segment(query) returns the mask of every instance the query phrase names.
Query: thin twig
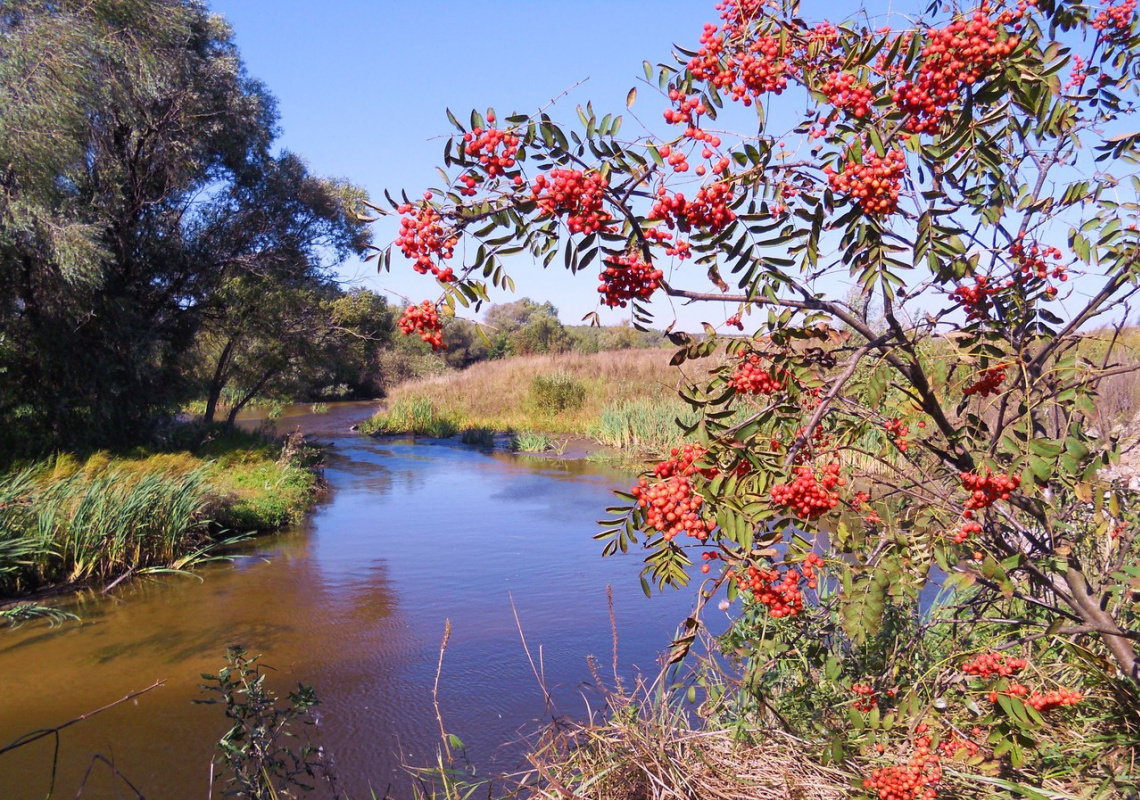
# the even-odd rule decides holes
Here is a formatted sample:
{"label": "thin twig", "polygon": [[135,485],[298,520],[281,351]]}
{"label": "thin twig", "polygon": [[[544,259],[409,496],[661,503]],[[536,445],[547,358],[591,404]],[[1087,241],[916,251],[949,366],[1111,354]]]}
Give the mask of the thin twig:
{"label": "thin twig", "polygon": [[446,618],[444,635],[440,647],[436,674],[432,692],[433,704],[443,744],[447,754],[448,761],[450,766],[455,762],[452,754],[442,718],[438,697],[439,684],[445,650],[449,641],[451,630],[450,620]]}

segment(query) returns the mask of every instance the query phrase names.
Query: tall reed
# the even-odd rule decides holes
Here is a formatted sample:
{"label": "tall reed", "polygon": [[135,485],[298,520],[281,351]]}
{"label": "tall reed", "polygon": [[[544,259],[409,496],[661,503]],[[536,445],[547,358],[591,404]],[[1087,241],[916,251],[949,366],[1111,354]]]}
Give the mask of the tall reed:
{"label": "tall reed", "polygon": [[611,447],[653,454],[663,453],[676,445],[681,436],[676,423],[679,418],[686,425],[695,423],[696,413],[676,398],[662,399],[645,399],[624,401],[608,406],[603,410],[597,423],[589,429],[589,434],[602,444]]}
{"label": "tall reed", "polygon": [[179,474],[159,472],[140,473],[114,467],[91,473],[80,472],[53,480],[46,463],[0,478],[0,507],[6,508],[0,523],[0,588],[6,592],[19,591],[54,582],[76,583],[106,581],[128,570],[169,563],[199,545],[206,532],[205,512],[211,491],[203,468]]}

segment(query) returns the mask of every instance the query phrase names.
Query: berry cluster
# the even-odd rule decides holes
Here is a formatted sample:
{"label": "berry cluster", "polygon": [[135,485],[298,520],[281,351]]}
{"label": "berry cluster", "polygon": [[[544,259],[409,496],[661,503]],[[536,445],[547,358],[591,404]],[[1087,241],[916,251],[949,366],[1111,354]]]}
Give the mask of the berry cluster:
{"label": "berry cluster", "polygon": [[1006,366],[997,366],[982,370],[975,381],[963,389],[963,396],[972,396],[976,394],[986,397],[1000,392],[1000,387],[1006,378]]}
{"label": "berry cluster", "polygon": [[1083,698],[1083,694],[1064,688],[1042,693],[1035,691],[1028,696],[1025,702],[1040,713],[1046,712],[1059,707],[1075,705],[1081,702]]}
{"label": "berry cluster", "polygon": [[[667,109],[664,113],[664,119],[671,124],[693,124],[694,117],[705,113],[707,109],[699,98],[695,96],[688,96],[675,89],[671,89],[669,93],[670,100],[676,104],[676,109]],[[662,151],[662,157],[669,154]]]}
{"label": "berry cluster", "polygon": [[[1035,243],[1030,243],[1028,248],[1019,236],[1019,240],[1010,246],[1010,254],[1016,262],[1022,280],[1027,281],[1046,281],[1050,276],[1064,282],[1068,279],[1065,268],[1060,262],[1063,253],[1057,248],[1052,246],[1043,247]],[[1057,287],[1047,283],[1045,293],[1051,297],[1057,294]]]}
{"label": "berry cluster", "polygon": [[837,109],[842,110],[857,118],[862,118],[868,115],[874,99],[872,91],[869,85],[865,83],[860,83],[856,75],[848,72],[834,71],[826,79],[820,89],[829,103]]}
{"label": "berry cluster", "polygon": [[851,689],[853,693],[857,695],[856,699],[852,702],[852,707],[859,711],[868,712],[877,706],[878,702],[873,687],[868,684],[857,683],[853,685]]}
{"label": "berry cluster", "polygon": [[[687,65],[694,78],[723,90],[734,100],[750,106],[756,97],[769,92],[780,95],[786,88],[789,65],[785,57],[786,45],[779,35],[757,35],[748,42],[746,37],[737,36],[738,29],[731,24],[725,26],[723,33],[707,22],[701,37],[701,47]],[[666,121],[677,121],[670,118],[670,112],[666,112]]]}
{"label": "berry cluster", "polygon": [[897,208],[901,180],[906,168],[906,160],[901,150],[891,149],[883,157],[872,155],[859,163],[850,152],[838,173],[829,165],[824,170],[832,190],[847,195],[868,214],[885,215],[893,213]]}
{"label": "berry cluster", "polygon": [[989,276],[974,276],[975,286],[959,285],[949,296],[956,301],[966,310],[967,321],[987,319],[990,302],[989,298],[1000,291],[1000,285],[990,282]]}
{"label": "berry cluster", "polygon": [[430,344],[433,350],[445,349],[446,345],[442,342],[442,327],[435,307],[429,300],[424,300],[420,306],[410,305],[406,308],[398,323],[399,330],[406,336],[415,332],[419,334],[422,340]]}
{"label": "berry cluster", "polygon": [[1074,55],[1069,79],[1064,87],[1065,92],[1071,89],[1081,90],[1088,76],[1088,65],[1082,57],[1078,55]]}
{"label": "berry cluster", "polygon": [[833,490],[838,486],[845,486],[846,480],[839,476],[839,463],[832,463],[823,467],[823,478],[820,482],[809,465],[801,465],[792,470],[795,477],[792,483],[773,486],[770,490],[770,495],[774,503],[784,506],[804,519],[816,519],[831,511],[839,502],[839,495]]}
{"label": "berry cluster", "polygon": [[771,616],[777,618],[794,616],[803,610],[803,593],[800,582],[806,582],[807,589],[815,589],[817,585],[815,569],[824,565],[823,558],[813,553],[809,553],[802,563],[799,569],[786,565],[782,572],[774,566],[770,569],[749,565],[745,571],[734,576],[741,591],[750,591],[756,601],[766,606]]}
{"label": "berry cluster", "polygon": [[671,540],[682,532],[705,542],[715,525],[703,519],[700,512],[704,502],[702,497],[694,491],[691,476],[697,473],[708,474],[696,466],[696,462],[705,455],[705,449],[687,443],[683,448],[673,448],[670,458],[657,464],[653,471],[657,480],[651,483],[648,477],[642,476],[631,491],[639,507],[646,509],[646,525],[661,532],[665,540]]}
{"label": "berry cluster", "polygon": [[[501,176],[516,165],[516,157],[521,139],[514,133],[491,128],[485,129],[476,126],[471,132],[464,133],[464,154],[478,161],[480,167],[488,177],[493,178]],[[469,174],[461,179],[465,186],[459,189],[460,195],[469,196],[474,195],[477,178],[474,174]],[[488,115],[488,122],[493,123],[495,117]]]}
{"label": "berry cluster", "polygon": [[665,255],[674,256],[682,260],[691,257],[691,246],[688,242],[680,240],[673,242],[673,233],[655,228],[647,228],[642,232],[647,242],[665,247]]}
{"label": "berry cluster", "polygon": [[[1075,705],[1083,700],[1083,694],[1064,688],[1043,693],[1036,691],[1031,692],[1028,688],[1019,683],[1012,683],[1004,694],[1011,697],[1023,697],[1025,704],[1031,706],[1041,714],[1059,707]],[[997,703],[1002,693],[990,691],[988,697],[991,703]]]}
{"label": "berry cluster", "polygon": [[451,258],[458,240],[457,236],[443,227],[441,215],[426,202],[432,196],[425,192],[425,202],[417,209],[409,204],[401,204],[396,209],[402,215],[400,233],[394,241],[405,256],[413,261],[413,267],[420,275],[430,272],[444,283],[455,279],[451,267],[441,268],[438,263]]}
{"label": "berry cluster", "polygon": [[[952,538],[954,544],[961,544],[968,540],[970,536],[981,534],[982,530],[982,525],[975,521],[966,520],[962,523],[958,531]],[[975,560],[980,561],[983,559],[978,554],[975,554]]]}
{"label": "berry cluster", "polygon": [[741,315],[739,313],[726,318],[725,323],[726,327],[735,327],[740,331],[744,331],[744,325],[741,319]]}
{"label": "berry cluster", "polygon": [[703,542],[708,538],[713,526],[700,515],[704,500],[696,493],[689,478],[675,475],[667,479],[650,484],[647,478],[643,476],[631,491],[639,506],[646,510],[646,523],[648,527],[661,532],[665,540],[670,541],[683,532]]}
{"label": "berry cluster", "polygon": [[608,179],[597,172],[584,172],[577,170],[555,169],[534,178],[533,197],[542,214],[553,216],[567,214],[567,224],[572,232],[590,234],[606,228],[613,218],[603,210],[604,194],[608,187]]}
{"label": "berry cluster", "polygon": [[993,474],[988,467],[984,476],[963,471],[960,476],[962,486],[972,493],[965,503],[966,512],[962,515],[967,519],[971,518],[973,510],[979,510],[987,508],[999,499],[1008,500],[1012,492],[1017,490],[1021,481],[1020,476],[1014,475]]}
{"label": "berry cluster", "polygon": [[[953,731],[939,742],[938,748],[944,758],[951,759],[961,750],[967,750],[968,756],[972,757],[978,753],[979,747],[975,742],[968,739],[959,738]],[[973,731],[973,736],[977,738],[981,736],[982,732],[980,728],[975,727]]]}
{"label": "berry cluster", "polygon": [[967,674],[976,676],[983,679],[988,679],[996,676],[1005,677],[1012,675],[1028,666],[1028,662],[1020,658],[1012,658],[996,653],[983,653],[961,667],[962,671]]}
{"label": "berry cluster", "polygon": [[[728,381],[738,394],[761,394],[770,395],[783,390],[785,385],[782,378],[773,376],[772,372],[766,366],[759,355],[754,353],[746,353],[741,355],[732,375]],[[728,324],[735,324],[744,330],[738,315],[734,323],[730,320]],[[782,371],[777,368],[776,375],[781,375]]]}
{"label": "berry cluster", "polygon": [[1109,3],[1097,15],[1090,24],[1092,28],[1103,33],[1108,37],[1112,38],[1127,37],[1131,29],[1134,13],[1137,7],[1137,0],[1125,0],[1118,5]]}
{"label": "berry cluster", "polygon": [[933,800],[936,794],[936,787],[942,776],[939,753],[930,748],[931,738],[923,736],[916,740],[916,747],[908,763],[892,765],[874,770],[870,778],[863,780],[863,787],[877,794],[880,800]]}
{"label": "berry cluster", "polygon": [[1004,36],[1003,26],[1019,19],[1024,10],[1002,12],[997,18],[990,18],[988,4],[984,2],[968,17],[959,17],[944,28],[927,30],[928,41],[921,53],[922,63],[915,81],[905,80],[896,86],[893,101],[898,109],[907,116],[906,129],[912,133],[937,133],[949,106],[958,101],[965,88],[979,81],[1014,50],[1020,41],[1017,35]]}
{"label": "berry cluster", "polygon": [[664,276],[662,271],[654,268],[635,255],[612,256],[604,260],[605,270],[599,274],[600,283],[598,290],[603,296],[602,302],[609,307],[626,307],[629,300],[634,299],[648,300],[660,285],[659,281]]}
{"label": "berry cluster", "polygon": [[654,472],[657,477],[663,479],[678,475],[685,477],[698,473],[711,477],[717,471],[710,469],[702,470],[696,466],[696,462],[705,456],[706,450],[700,446],[689,443],[684,445],[680,448],[672,448],[670,452],[670,458],[658,463],[654,468]]}
{"label": "berry cluster", "polygon": [[909,434],[909,427],[900,418],[893,418],[886,421],[884,425],[887,435],[899,450],[901,453],[906,453],[910,444],[906,438]]}
{"label": "berry cluster", "polygon": [[733,200],[733,186],[726,182],[719,182],[701,187],[693,201],[686,200],[684,194],[677,192],[671,198],[663,185],[657,191],[658,198],[653,205],[649,219],[659,219],[664,221],[669,228],[675,227],[687,232],[692,226],[713,233],[718,232],[735,220],[736,214],[727,206]]}

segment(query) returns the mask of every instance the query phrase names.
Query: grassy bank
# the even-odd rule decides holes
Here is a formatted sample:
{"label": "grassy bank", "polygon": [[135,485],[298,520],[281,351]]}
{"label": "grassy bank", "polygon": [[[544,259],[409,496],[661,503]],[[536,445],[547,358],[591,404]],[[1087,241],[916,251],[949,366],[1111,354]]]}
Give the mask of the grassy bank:
{"label": "grassy bank", "polygon": [[127,574],[156,569],[186,568],[235,534],[273,529],[301,518],[317,494],[316,454],[298,441],[276,442],[259,435],[190,425],[178,429],[165,446],[122,453],[97,452],[83,456],[64,454],[11,468],[0,475],[0,597],[15,597],[47,588],[106,584]]}
{"label": "grassy bank", "polygon": [[654,453],[673,445],[678,437],[674,419],[691,417],[691,411],[676,396],[681,373],[667,363],[673,351],[660,349],[513,358],[479,363],[465,370],[402,384],[391,391],[386,409],[361,426],[367,434],[407,433],[434,436],[463,435],[476,438],[478,431],[512,431],[524,442],[532,432],[590,437],[609,447]]}

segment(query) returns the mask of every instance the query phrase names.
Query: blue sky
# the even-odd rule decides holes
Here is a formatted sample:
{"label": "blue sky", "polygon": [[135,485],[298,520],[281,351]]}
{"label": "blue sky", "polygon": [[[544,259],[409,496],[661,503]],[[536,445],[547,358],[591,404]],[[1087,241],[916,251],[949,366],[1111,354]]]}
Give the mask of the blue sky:
{"label": "blue sky", "polygon": [[[305,157],[314,173],[350,179],[378,197],[384,189],[407,189],[414,197],[439,180],[435,167],[441,163],[442,136],[451,130],[443,109],[449,107],[464,118],[471,108],[493,106],[500,112],[532,112],[580,82],[550,113],[566,121],[575,120],[575,106],[592,100],[597,110],[624,112],[627,92],[643,75],[642,60],[668,61],[672,42],[695,43],[705,21],[716,18],[712,2],[615,3],[583,0],[570,4],[538,2],[394,2],[283,0],[210,0],[210,7],[230,20],[249,74],[265,82],[278,101],[282,127],[281,145]],[[526,263],[512,268],[518,291],[504,301],[524,296],[553,301],[568,324],[597,308],[596,282],[591,274],[572,276],[559,269],[543,271]],[[377,275],[371,265],[347,265],[344,276],[377,290],[388,289],[416,300],[437,295],[435,282],[397,264],[392,273]],[[645,91],[634,108],[656,122],[664,105]],[[377,226],[377,242],[391,240],[395,226]],[[657,311],[659,324],[668,324],[674,314],[667,306]],[[626,315],[608,312],[603,319],[611,323]],[[692,327],[699,314],[681,313]]]}

